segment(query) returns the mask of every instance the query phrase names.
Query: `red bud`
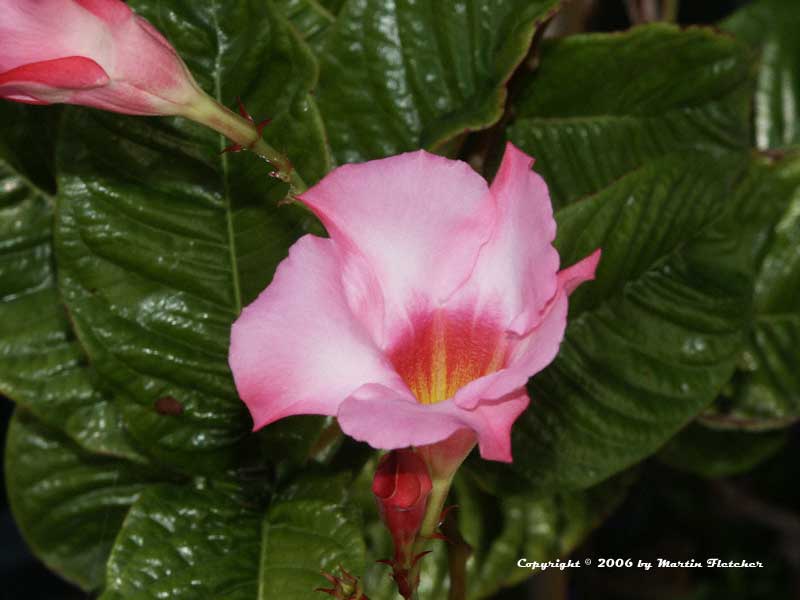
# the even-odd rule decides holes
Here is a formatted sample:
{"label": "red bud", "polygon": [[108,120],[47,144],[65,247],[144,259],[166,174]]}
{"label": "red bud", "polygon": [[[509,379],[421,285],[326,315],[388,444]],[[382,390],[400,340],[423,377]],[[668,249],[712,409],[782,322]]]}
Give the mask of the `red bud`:
{"label": "red bud", "polygon": [[372,488],[377,501],[381,517],[391,533],[395,548],[395,563],[408,565],[412,559],[412,547],[423,520],[432,486],[431,479],[426,464],[416,452],[410,449],[392,450],[381,458],[376,471]]}

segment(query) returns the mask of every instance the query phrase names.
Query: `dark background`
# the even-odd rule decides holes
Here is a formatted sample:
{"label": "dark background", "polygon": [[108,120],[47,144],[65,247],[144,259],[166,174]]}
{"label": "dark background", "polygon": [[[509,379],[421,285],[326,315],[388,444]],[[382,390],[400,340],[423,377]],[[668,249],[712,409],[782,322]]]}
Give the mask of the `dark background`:
{"label": "dark background", "polygon": [[[763,569],[604,569],[589,567],[564,571],[551,570],[531,578],[528,582],[498,595],[496,600],[787,600],[800,599],[800,487],[790,485],[800,451],[800,428],[790,432],[790,441],[781,452],[749,474],[733,478],[709,480],[676,471],[651,460],[640,466],[641,474],[622,506],[572,554],[572,559],[627,558],[655,561],[660,557],[676,560],[715,558],[762,561]],[[87,595],[59,579],[34,558],[27,549],[14,524],[3,489],[0,499],[0,600],[60,600],[87,599]],[[678,19],[681,24],[713,24],[745,3],[747,0],[682,0]],[[623,0],[598,0],[584,16],[585,29],[599,31],[623,30],[630,25]],[[13,405],[0,396],[0,435],[3,441]]]}

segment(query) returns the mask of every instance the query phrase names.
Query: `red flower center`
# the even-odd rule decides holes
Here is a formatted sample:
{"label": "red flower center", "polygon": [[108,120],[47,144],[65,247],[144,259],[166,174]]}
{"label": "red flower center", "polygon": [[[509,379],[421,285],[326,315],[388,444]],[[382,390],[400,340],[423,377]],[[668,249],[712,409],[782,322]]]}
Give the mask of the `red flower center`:
{"label": "red flower center", "polygon": [[481,376],[497,371],[505,365],[508,347],[502,327],[488,315],[465,310],[456,311],[441,309],[432,312],[413,316],[409,327],[389,350],[388,355],[392,364],[420,403],[429,404],[440,402],[453,397],[458,389]]}

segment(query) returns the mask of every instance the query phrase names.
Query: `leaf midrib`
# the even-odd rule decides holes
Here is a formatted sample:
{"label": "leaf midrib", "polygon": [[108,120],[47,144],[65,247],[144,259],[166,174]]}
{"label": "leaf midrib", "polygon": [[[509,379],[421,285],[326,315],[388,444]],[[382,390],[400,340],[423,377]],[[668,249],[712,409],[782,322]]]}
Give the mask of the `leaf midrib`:
{"label": "leaf midrib", "polygon": [[[221,133],[218,137],[219,141],[221,172],[225,209],[229,257],[232,274],[232,283],[234,295],[234,302],[233,311],[235,316],[239,315],[242,309],[242,297],[237,255],[235,230],[233,220],[233,213],[229,177],[229,168],[228,155],[224,150],[227,142]],[[217,50],[214,60],[214,95],[218,103],[223,104],[222,97],[222,82],[221,78],[222,68],[222,58],[225,51],[225,36],[220,27],[217,15],[219,8],[218,0],[213,0],[210,11],[217,43]]]}

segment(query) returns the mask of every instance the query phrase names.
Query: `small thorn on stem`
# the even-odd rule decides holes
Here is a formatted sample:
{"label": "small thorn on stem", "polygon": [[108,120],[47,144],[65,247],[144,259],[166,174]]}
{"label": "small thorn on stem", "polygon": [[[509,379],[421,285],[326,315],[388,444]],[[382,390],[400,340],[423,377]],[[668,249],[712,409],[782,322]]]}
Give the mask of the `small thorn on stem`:
{"label": "small thorn on stem", "polygon": [[242,145],[234,143],[226,147],[222,150],[221,149],[220,154],[241,152],[244,148]]}
{"label": "small thorn on stem", "polygon": [[255,121],[246,109],[240,97],[237,97],[238,110],[241,116],[252,122]]}
{"label": "small thorn on stem", "polygon": [[[259,121],[257,124],[244,105],[240,97],[237,97],[238,111],[241,116],[255,126],[258,135],[257,139],[246,148],[251,149],[262,137],[264,128],[273,120],[269,118]],[[223,149],[221,153],[235,152],[239,152],[245,149],[245,147],[241,144],[235,143]]]}
{"label": "small thorn on stem", "polygon": [[414,567],[417,563],[420,560],[427,555],[432,553],[433,551],[431,550],[427,550],[429,551],[424,551],[418,554],[413,558],[411,566]]}
{"label": "small thorn on stem", "polygon": [[258,132],[258,133],[260,137],[263,133],[264,128],[272,122],[272,118],[268,118],[263,120],[256,124],[256,128]]}
{"label": "small thorn on stem", "polygon": [[459,508],[459,505],[452,505],[445,508],[442,512],[439,519],[437,527],[441,527],[444,524],[445,520],[450,512]]}

